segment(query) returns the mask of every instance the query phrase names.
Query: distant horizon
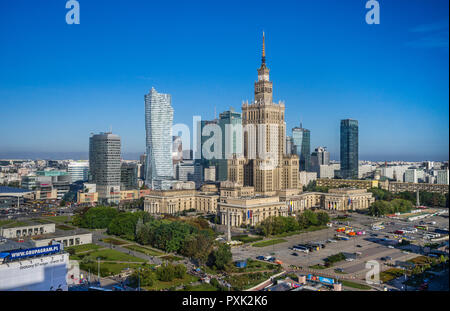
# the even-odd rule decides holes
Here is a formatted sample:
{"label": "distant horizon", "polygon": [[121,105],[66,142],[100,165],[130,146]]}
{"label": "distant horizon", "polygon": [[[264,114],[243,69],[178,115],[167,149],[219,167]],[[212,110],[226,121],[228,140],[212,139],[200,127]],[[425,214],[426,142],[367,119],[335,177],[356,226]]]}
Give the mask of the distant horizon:
{"label": "distant horizon", "polygon": [[[71,25],[66,23],[64,1],[37,1],[17,0],[0,2],[0,104],[3,117],[0,123],[0,153],[53,152],[71,153],[89,149],[89,134],[111,129],[121,137],[124,152],[145,150],[145,109],[144,96],[153,86],[159,92],[171,95],[174,112],[173,124],[192,125],[193,115],[208,121],[232,107],[241,112],[241,102],[254,99],[254,86],[262,55],[262,32],[265,32],[265,56],[273,87],[273,101],[285,101],[286,135],[291,136],[292,128],[301,124],[310,131],[311,147],[327,146],[332,158],[338,158],[340,149],[339,134],[340,120],[350,118],[358,121],[360,158],[386,160],[449,159],[449,1],[382,1],[379,25],[367,25],[365,1],[338,1],[326,0],[304,1],[280,0],[275,5],[270,0],[221,2],[213,1],[116,1],[107,4],[100,0],[83,1],[80,8],[81,24]],[[170,12],[170,14],[152,14],[149,19],[149,12]]]}
{"label": "distant horizon", "polygon": [[[89,155],[88,151],[62,152],[33,152],[0,152],[0,160],[28,160],[26,159],[35,160],[89,160]],[[383,161],[392,162],[400,161],[409,162],[423,162],[427,161],[440,162],[445,162],[450,160],[448,159],[428,159],[410,156],[410,158],[378,157],[373,157],[371,160],[367,157],[361,157],[360,155],[359,161],[385,162]],[[145,152],[122,152],[121,155],[123,160],[138,160],[141,155],[145,154]],[[337,158],[330,155],[330,160],[335,161],[340,161],[338,157]]]}

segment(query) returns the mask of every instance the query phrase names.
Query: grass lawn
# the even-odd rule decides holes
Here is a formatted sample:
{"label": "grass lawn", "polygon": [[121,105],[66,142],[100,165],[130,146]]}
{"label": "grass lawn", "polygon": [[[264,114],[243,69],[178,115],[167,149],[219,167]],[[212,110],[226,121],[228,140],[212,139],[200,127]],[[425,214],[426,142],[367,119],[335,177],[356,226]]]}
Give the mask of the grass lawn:
{"label": "grass lawn", "polygon": [[[125,269],[129,268],[131,269],[135,269],[139,267],[142,267],[142,264],[138,264],[116,263],[101,263],[100,266],[100,274],[103,278],[104,277],[111,275],[116,275],[120,273]],[[81,262],[83,263],[80,263],[80,269],[81,269],[87,272],[90,270],[91,273],[95,275],[97,274],[98,264],[97,262],[85,263]]]}
{"label": "grass lawn", "polygon": [[58,229],[67,231],[68,230],[73,230],[75,229],[66,225],[61,224],[57,224],[55,227]]}
{"label": "grass lawn", "polygon": [[95,250],[96,250],[103,247],[100,246],[95,244],[93,244],[89,243],[91,244],[87,244],[79,245],[75,246],[67,247],[67,249],[73,249],[75,250],[75,254],[86,251]]}
{"label": "grass lawn", "polygon": [[320,230],[325,229],[328,227],[326,226],[312,226],[310,227],[302,230],[287,232],[276,235],[273,236],[276,237],[285,237],[299,234],[303,233],[316,231]]}
{"label": "grass lawn", "polygon": [[401,269],[395,268],[391,268],[380,273],[380,280],[384,283],[388,282],[396,278],[404,275],[405,273],[405,271]]}
{"label": "grass lawn", "polygon": [[33,218],[35,219],[31,219],[35,222],[43,224],[54,223],[51,221],[46,219],[38,218]]}
{"label": "grass lawn", "polygon": [[147,255],[152,256],[159,256],[164,254],[165,253],[156,250],[141,246],[137,245],[128,245],[123,247],[134,251],[140,252]]}
{"label": "grass lawn", "polygon": [[342,285],[348,287],[360,289],[365,290],[370,290],[371,288],[372,287],[362,284],[361,284],[346,280],[341,280]]}
{"label": "grass lawn", "polygon": [[181,279],[174,279],[171,281],[161,281],[157,279],[156,274],[154,276],[154,282],[152,286],[143,287],[144,289],[149,290],[155,290],[168,289],[172,287],[176,287],[182,285],[187,285],[193,282],[195,282],[199,280],[199,278],[186,273],[185,277]]}
{"label": "grass lawn", "polygon": [[256,273],[251,273],[245,274],[233,275],[226,277],[226,281],[231,284],[233,290],[245,290],[255,286],[264,281],[270,278],[273,274],[274,273],[262,272],[258,272]]}
{"label": "grass lawn", "polygon": [[432,259],[426,256],[420,256],[413,258],[407,261],[413,263],[417,265],[430,264],[432,263]]}
{"label": "grass lawn", "polygon": [[327,269],[328,267],[324,265],[318,264],[310,266],[309,267],[309,268],[314,269]]}
{"label": "grass lawn", "polygon": [[232,240],[242,241],[241,242],[245,243],[249,243],[259,241],[263,239],[263,237],[251,237],[247,235],[237,235],[239,236],[234,236],[233,235]]}
{"label": "grass lawn", "polygon": [[159,258],[170,261],[171,262],[175,261],[179,261],[183,259],[183,257],[171,255],[168,255],[160,257]]}
{"label": "grass lawn", "polygon": [[81,260],[85,258],[91,259],[96,262],[98,257],[102,261],[110,261],[133,262],[146,262],[146,260],[123,253],[116,250],[110,249],[105,249],[101,250],[96,250],[81,254],[77,254],[72,257],[76,260]]}
{"label": "grass lawn", "polygon": [[273,245],[286,242],[288,241],[284,239],[274,239],[272,240],[268,240],[260,242],[258,242],[251,245],[254,247],[264,247]]}
{"label": "grass lawn", "polygon": [[64,223],[65,222],[69,222],[71,220],[71,216],[48,216],[44,218],[41,219],[46,220],[48,220],[52,222],[60,222]]}
{"label": "grass lawn", "polygon": [[30,225],[26,222],[13,220],[1,220],[0,223],[0,227],[9,228],[19,226],[23,226]]}
{"label": "grass lawn", "polygon": [[110,238],[105,238],[101,240],[104,241],[102,242],[109,243],[115,245],[120,245],[129,244],[128,242],[119,240],[118,239]]}

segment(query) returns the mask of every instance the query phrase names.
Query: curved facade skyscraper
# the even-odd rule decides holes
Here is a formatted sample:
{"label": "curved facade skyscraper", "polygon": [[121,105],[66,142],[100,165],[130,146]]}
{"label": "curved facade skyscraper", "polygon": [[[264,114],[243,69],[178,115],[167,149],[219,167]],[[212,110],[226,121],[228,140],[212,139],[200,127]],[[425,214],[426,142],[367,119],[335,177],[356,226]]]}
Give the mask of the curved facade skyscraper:
{"label": "curved facade skyscraper", "polygon": [[147,152],[145,182],[146,185],[153,189],[161,189],[165,190],[170,188],[173,177],[172,150],[172,137],[173,109],[171,105],[171,95],[167,94],[159,93],[152,87],[149,94],[145,95],[145,116],[146,138],[146,148]]}

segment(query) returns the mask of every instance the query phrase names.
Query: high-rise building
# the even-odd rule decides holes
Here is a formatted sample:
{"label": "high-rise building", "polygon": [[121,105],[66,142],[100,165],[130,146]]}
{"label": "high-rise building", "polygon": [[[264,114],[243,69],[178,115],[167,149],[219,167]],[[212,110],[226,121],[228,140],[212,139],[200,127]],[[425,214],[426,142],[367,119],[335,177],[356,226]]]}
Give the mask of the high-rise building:
{"label": "high-rise building", "polygon": [[344,179],[358,179],[359,158],[358,155],[358,120],[344,119],[346,120],[341,120],[340,131],[340,160],[341,164],[340,171],[340,176]]}
{"label": "high-rise building", "polygon": [[121,167],[121,191],[129,190],[133,190],[138,188],[137,179],[138,181],[138,167],[136,163],[128,162],[122,162]]}
{"label": "high-rise building", "polygon": [[147,158],[146,165],[145,184],[153,189],[159,189],[166,190],[170,188],[170,182],[173,178],[172,147],[172,135],[173,109],[171,105],[171,95],[159,93],[152,87],[149,94],[145,95],[145,117]]}
{"label": "high-rise building", "polygon": [[286,124],[284,119],[285,107],[284,102],[275,103],[272,101],[273,97],[273,92],[272,83],[269,79],[269,69],[266,65],[265,50],[265,39],[263,34],[262,62],[258,72],[258,80],[254,84],[254,101],[251,105],[246,102],[242,104],[242,122],[246,130],[244,130],[244,156],[251,159],[259,158],[269,160],[276,166],[280,165],[285,154],[286,136]]}
{"label": "high-rise building", "polygon": [[293,153],[298,155],[300,160],[299,163],[300,163],[299,170],[304,171],[310,171],[310,131],[302,127],[302,124],[300,124],[300,127],[296,127],[292,129]]}
{"label": "high-rise building", "polygon": [[319,147],[315,149],[315,150],[311,155],[311,166],[313,167],[317,167],[321,165],[328,165],[330,162],[330,157],[329,153],[326,149],[326,147]]}
{"label": "high-rise building", "polygon": [[444,184],[449,185],[449,170],[447,169],[445,170],[437,170],[436,177],[436,183],[439,184]]}
{"label": "high-rise building", "polygon": [[100,202],[113,203],[118,204],[120,200],[121,161],[121,140],[119,136],[110,132],[92,135],[90,138],[89,151],[89,172],[91,182],[96,184],[98,196]]}
{"label": "high-rise building", "polygon": [[286,136],[286,146],[285,155],[291,155],[293,151],[293,140],[292,136]]}
{"label": "high-rise building", "polygon": [[182,181],[191,181],[195,182],[196,187],[200,187],[202,180],[202,172],[203,168],[199,162],[192,160],[185,160],[187,161],[180,162],[175,165],[175,175],[177,180]]}
{"label": "high-rise building", "polygon": [[417,170],[415,169],[407,169],[404,174],[404,182],[411,183],[417,183],[418,181],[418,177]]}
{"label": "high-rise building", "polygon": [[228,180],[247,186],[254,186],[256,194],[273,195],[280,191],[287,190],[300,191],[299,174],[299,160],[297,155],[286,155],[286,124],[284,119],[285,107],[284,102],[273,103],[273,92],[272,83],[269,79],[269,70],[266,65],[265,50],[265,39],[263,33],[262,63],[258,70],[258,81],[254,83],[255,97],[253,103],[244,102],[242,106],[242,119],[244,139],[244,156],[234,155],[232,159],[228,159]]}
{"label": "high-rise building", "polygon": [[173,136],[172,139],[172,160],[173,164],[176,164],[182,161],[183,159],[183,155],[182,150],[183,152],[182,145],[182,141],[181,136]]}
{"label": "high-rise building", "polygon": [[76,182],[77,181],[86,181],[88,180],[89,166],[89,162],[87,161],[73,161],[68,164],[68,172],[70,176],[71,182],[72,183]]}

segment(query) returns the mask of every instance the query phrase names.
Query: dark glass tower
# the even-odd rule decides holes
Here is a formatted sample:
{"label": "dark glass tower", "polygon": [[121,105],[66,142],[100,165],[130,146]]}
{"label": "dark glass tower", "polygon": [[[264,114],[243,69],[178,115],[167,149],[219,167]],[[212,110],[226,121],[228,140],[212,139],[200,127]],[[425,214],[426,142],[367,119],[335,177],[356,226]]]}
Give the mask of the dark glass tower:
{"label": "dark glass tower", "polygon": [[358,120],[344,119],[346,120],[341,120],[340,131],[340,159],[341,163],[340,172],[341,177],[345,179],[358,179],[358,137]]}
{"label": "dark glass tower", "polygon": [[299,171],[310,171],[310,130],[303,128],[300,123],[300,127],[296,127],[292,129],[292,140],[293,154],[297,154],[299,157]]}

